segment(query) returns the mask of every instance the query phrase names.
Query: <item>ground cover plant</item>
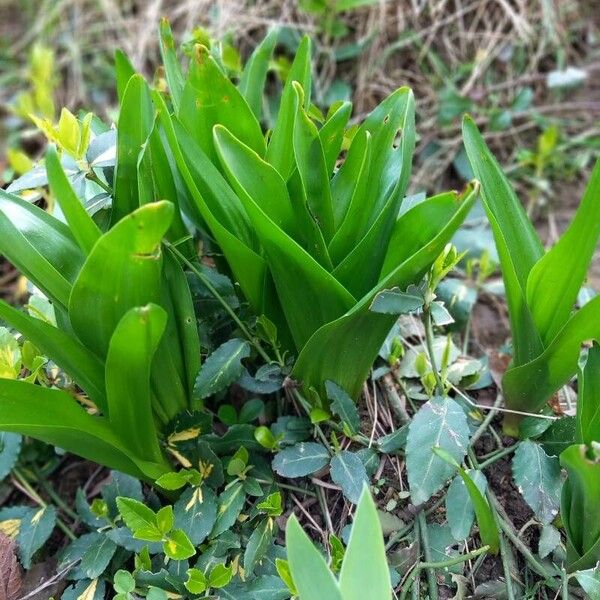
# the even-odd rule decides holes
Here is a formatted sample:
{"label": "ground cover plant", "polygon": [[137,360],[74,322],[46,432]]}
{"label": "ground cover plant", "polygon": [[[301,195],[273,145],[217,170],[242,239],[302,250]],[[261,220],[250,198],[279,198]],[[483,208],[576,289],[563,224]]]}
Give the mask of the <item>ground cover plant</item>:
{"label": "ground cover plant", "polygon": [[[231,47],[198,33],[178,51],[167,21],[161,21],[159,41],[164,66],[149,85],[121,51],[115,56],[119,114],[113,126],[88,112],[35,119],[50,144],[41,161],[1,193],[1,251],[24,275],[26,305],[0,304],[0,394],[0,496],[8,500],[0,511],[0,597],[163,599],[167,598],[306,599],[326,593],[333,598],[598,597],[597,530],[584,524],[594,522],[596,490],[597,347],[586,343],[594,336],[585,317],[596,302],[582,285],[588,263],[571,251],[573,240],[590,255],[596,242],[596,174],[570,229],[548,256],[564,255],[575,267],[553,270],[573,276],[567,293],[529,295],[561,306],[524,335],[518,321],[504,239],[535,234],[479,134],[467,120],[464,142],[498,244],[484,250],[462,245],[472,224],[460,227],[480,191],[475,181],[462,193],[407,195],[416,138],[413,93],[400,87],[369,113],[352,116],[349,102],[323,103],[312,72],[310,40],[301,39],[281,81],[272,75],[283,33],[274,29],[238,67]],[[574,358],[557,381],[553,362],[530,378],[510,375],[536,332],[551,341],[574,321],[584,323],[568,348]],[[477,312],[490,305],[501,312],[506,293],[513,346],[499,335],[483,354],[480,335],[491,327]],[[511,438],[500,431],[523,395],[537,383],[545,391],[521,415]],[[331,36],[342,21],[338,10],[311,8]],[[64,453],[64,449],[114,469],[110,472]],[[507,291],[499,286],[498,256]],[[521,240],[508,248],[520,252]]]}

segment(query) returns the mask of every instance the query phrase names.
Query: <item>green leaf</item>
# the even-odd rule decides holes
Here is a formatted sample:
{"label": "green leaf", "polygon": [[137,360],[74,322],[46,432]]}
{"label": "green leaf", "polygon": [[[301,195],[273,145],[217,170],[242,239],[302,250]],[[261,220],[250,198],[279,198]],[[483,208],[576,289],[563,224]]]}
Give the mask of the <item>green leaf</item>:
{"label": "green leaf", "polygon": [[273,469],[280,475],[284,477],[294,478],[309,475],[323,468],[329,463],[330,455],[327,449],[321,444],[314,442],[301,442],[293,446],[285,448],[276,454],[272,462]]}
{"label": "green leaf", "polygon": [[350,502],[357,504],[361,496],[363,488],[369,481],[364,464],[357,454],[346,450],[342,450],[331,459],[331,469],[330,474],[333,482],[341,487],[344,495]]}
{"label": "green leaf", "polygon": [[262,116],[262,111],[263,97],[267,74],[269,66],[278,37],[280,31],[274,27],[255,48],[245,65],[241,75],[238,87],[259,122]]}
{"label": "green leaf", "polygon": [[162,263],[160,243],[170,224],[173,213],[173,205],[165,201],[142,206],[126,217],[101,237],[86,261],[73,287],[69,304],[69,314],[73,328],[82,342],[100,356],[106,355],[111,337],[119,321],[130,308],[151,303],[160,304],[160,286]]}
{"label": "green leaf", "polygon": [[538,555],[543,559],[550,555],[561,543],[561,534],[553,525],[543,525],[540,535],[538,546]]}
{"label": "green leaf", "polygon": [[360,430],[360,417],[355,403],[346,391],[332,381],[326,381],[325,386],[328,398],[332,401],[330,407],[331,411],[335,414],[339,416],[342,421],[348,428],[351,435],[356,435]]}
{"label": "green leaf", "polygon": [[124,315],[117,325],[110,341],[106,362],[106,388],[109,419],[114,430],[138,455],[160,462],[162,455],[157,434],[152,407],[152,397],[150,383],[150,372],[153,359],[160,340],[165,330],[167,315],[162,308],[153,303],[143,307],[132,308]]}
{"label": "green leaf", "polygon": [[293,82],[297,107],[293,131],[293,143],[295,160],[302,183],[303,192],[307,200],[310,212],[321,230],[326,244],[330,241],[334,233],[334,221],[331,191],[329,183],[329,172],[320,136],[316,126],[303,108],[303,100],[304,92],[299,83]]}
{"label": "green leaf", "polygon": [[74,337],[46,322],[17,309],[0,299],[0,318],[8,323],[22,334],[42,352],[68,373],[88,394],[101,410],[105,411],[106,405],[104,383],[104,368],[100,360]]}
{"label": "green leaf", "polygon": [[213,127],[218,124],[225,126],[237,138],[261,156],[265,155],[266,148],[264,138],[258,121],[248,104],[236,87],[219,67],[206,47],[199,45],[194,48],[194,54],[191,59],[188,76],[182,95],[178,114],[178,118],[206,155],[216,165],[218,161],[213,144]]}
{"label": "green leaf", "polygon": [[576,414],[577,443],[590,445],[591,443],[600,441],[600,347],[596,342],[592,347],[583,352],[580,362],[580,372],[578,380],[578,396]]}
{"label": "green leaf", "polygon": [[160,22],[160,36],[159,36],[161,56],[170,93],[173,106],[177,112],[178,111],[185,83],[179,60],[177,56],[172,31],[169,22],[166,18],[162,18]]}
{"label": "green leaf", "polygon": [[596,297],[575,313],[546,349],[536,358],[527,363],[510,368],[505,374],[502,384],[504,395],[512,409],[530,412],[539,411],[553,394],[576,374],[578,366],[578,360],[582,343],[591,339],[600,340],[600,297]]}
{"label": "green leaf", "polygon": [[137,173],[138,159],[142,146],[146,141],[153,125],[153,107],[149,89],[147,84],[141,75],[134,75],[129,79],[122,98],[117,129],[117,159],[114,178],[114,191],[111,216],[111,224],[115,224],[138,208],[139,204]]}
{"label": "green leaf", "polygon": [[600,569],[596,566],[593,568],[578,571],[573,575],[579,584],[588,596],[590,600],[600,600]]}
{"label": "green leaf", "polygon": [[277,120],[269,141],[266,156],[267,160],[279,173],[286,182],[295,168],[293,142],[293,135],[296,112],[296,96],[293,86],[294,81],[299,82],[304,92],[305,109],[310,105],[311,85],[311,41],[308,36],[304,36],[301,41],[292,65],[288,74],[282,94]]}
{"label": "green leaf", "polygon": [[[486,145],[473,120],[466,116],[463,122],[463,137],[468,157],[476,177],[481,183],[482,199],[493,230],[504,279],[514,344],[514,361],[517,366],[537,357],[543,349],[542,342],[526,300],[527,280],[532,269],[544,253],[540,240],[505,175]],[[508,397],[507,401],[512,408],[517,408]]]}
{"label": "green leaf", "polygon": [[[464,481],[459,474],[453,480],[448,489],[445,502],[447,520],[453,536],[455,540],[460,541],[469,537],[475,516],[474,508]],[[487,485],[487,481],[482,471],[476,470],[468,470],[467,474],[473,481],[481,493],[484,493]]]}
{"label": "green leaf", "polygon": [[340,600],[344,599],[336,581],[329,569],[321,553],[317,550],[301,527],[296,517],[292,515],[286,525],[286,543],[288,554],[288,562],[293,581],[301,600],[320,600],[324,598],[331,600]]}
{"label": "green leaf", "polygon": [[[350,117],[353,105],[349,102],[341,102],[327,119],[319,131],[319,135],[323,149],[325,158],[327,175],[330,176],[334,169],[342,146],[346,126]],[[335,206],[333,209],[335,215]]]}
{"label": "green leaf", "polygon": [[216,589],[220,589],[226,586],[231,580],[233,575],[233,571],[231,566],[227,566],[221,563],[214,566],[210,573],[209,578],[209,587]]}
{"label": "green leaf", "polygon": [[449,453],[440,448],[434,448],[434,452],[449,464],[456,468],[466,488],[476,514],[481,539],[484,544],[489,546],[489,551],[493,554],[497,554],[500,544],[498,532],[498,526],[488,503],[479,487],[471,477]]}
{"label": "green leaf", "polygon": [[117,545],[109,538],[105,535],[99,535],[86,550],[82,556],[79,567],[86,577],[93,579],[99,577],[105,572],[117,549]]}
{"label": "green leaf", "polygon": [[173,529],[174,519],[173,506],[167,505],[158,510],[156,514],[156,523],[159,530],[164,536]]}
{"label": "green leaf", "polygon": [[254,572],[255,568],[262,560],[273,538],[273,519],[267,518],[261,521],[254,529],[248,540],[244,554],[244,560],[243,564],[245,573],[250,577]]}
{"label": "green leaf", "polygon": [[245,503],[246,496],[242,482],[236,482],[221,493],[218,500],[219,504],[217,515],[217,519],[210,536],[214,538],[233,526],[241,512]]}
{"label": "green leaf", "polygon": [[548,524],[552,522],[558,513],[560,501],[560,492],[562,483],[560,473],[560,467],[557,457],[548,457],[539,444],[525,439],[519,446],[515,452],[512,464],[513,476],[515,483],[527,503],[542,522]]}
{"label": "green leaf", "polygon": [[202,489],[198,488],[192,488],[188,489],[182,494],[174,505],[175,521],[175,527],[184,531],[188,536],[194,546],[198,546],[203,543],[213,529],[217,518],[217,500],[214,492],[205,485]]}
{"label": "green leaf", "polygon": [[0,481],[2,481],[11,471],[18,459],[21,448],[22,438],[20,435],[14,433],[4,432],[0,432]]}
{"label": "green leaf", "polygon": [[352,527],[349,541],[342,565],[339,582],[341,593],[344,600],[362,600],[366,598],[375,598],[379,600],[392,599],[392,588],[382,532],[376,507],[366,486],[364,486]]}
{"label": "green leaf", "polygon": [[423,307],[424,301],[423,297],[414,293],[402,292],[399,288],[395,288],[388,290],[384,290],[376,295],[370,307],[371,311],[379,313],[396,315],[405,314],[415,311]]}
{"label": "green leaf", "polygon": [[125,524],[132,532],[135,538],[147,541],[161,541],[164,535],[159,527],[156,513],[142,502],[131,498],[119,497],[116,500],[118,509]]}
{"label": "green leaf", "polygon": [[33,555],[45,544],[54,529],[56,522],[56,512],[53,506],[46,506],[48,507],[37,509],[30,509],[30,513],[21,522],[17,539],[20,559],[25,570],[31,567]]}
{"label": "green leaf", "polygon": [[208,587],[208,582],[206,577],[203,572],[195,568],[191,568],[193,569],[188,569],[187,574],[188,579],[185,583],[186,589],[193,594],[202,594]]}
{"label": "green leaf", "polygon": [[0,252],[45,294],[49,298],[57,303],[58,308],[64,308],[68,306],[71,284],[79,272],[84,257],[71,232],[67,226],[40,208],[0,189]]}
{"label": "green leaf", "polygon": [[121,105],[126,88],[130,80],[136,73],[135,69],[127,55],[122,50],[118,49],[115,52],[115,74],[117,93],[117,97]]}
{"label": "green leaf", "polygon": [[[46,388],[20,381],[0,380],[0,430],[10,431],[30,436],[74,453],[94,462],[129,473],[141,478],[154,480],[170,469],[165,464],[146,461],[132,454],[130,449],[117,437],[104,418],[91,416],[68,394],[60,390]],[[48,405],[53,407],[51,412],[47,410]]]}
{"label": "green leaf", "polygon": [[250,355],[250,346],[248,342],[242,339],[234,338],[224,343],[211,354],[205,361],[196,380],[194,388],[194,397],[203,399],[220,391],[235,381],[241,373],[243,368],[241,361]]}
{"label": "green leaf", "polygon": [[49,183],[52,194],[56,198],[74,236],[83,252],[88,254],[101,235],[100,230],[86,210],[74,191],[66,175],[60,162],[54,146],[49,144],[45,157]]}
{"label": "green leaf", "polygon": [[457,463],[461,463],[466,453],[470,435],[465,413],[457,402],[449,398],[437,397],[422,405],[410,423],[406,448],[406,462],[412,502],[417,505],[425,502],[444,485],[454,472],[454,467],[434,453],[434,448],[440,448],[448,453]]}
{"label": "green leaf", "polygon": [[532,268],[527,281],[526,296],[535,323],[545,345],[549,344],[564,325],[571,313],[581,287],[585,279],[600,233],[600,161],[598,161],[592,173],[587,189],[571,223],[556,245],[541,258]]}

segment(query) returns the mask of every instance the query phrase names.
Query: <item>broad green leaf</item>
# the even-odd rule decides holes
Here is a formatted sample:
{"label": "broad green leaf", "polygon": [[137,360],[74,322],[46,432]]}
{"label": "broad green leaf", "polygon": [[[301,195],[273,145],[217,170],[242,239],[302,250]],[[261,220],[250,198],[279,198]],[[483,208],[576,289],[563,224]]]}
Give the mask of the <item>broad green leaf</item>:
{"label": "broad green leaf", "polygon": [[[527,280],[532,269],[544,253],[540,240],[500,166],[486,145],[473,120],[466,116],[463,122],[463,137],[468,157],[476,177],[481,183],[482,199],[493,230],[503,274],[514,342],[514,361],[517,366],[537,357],[543,349],[542,342],[526,299]],[[510,398],[506,398],[510,407],[515,408]]]}
{"label": "broad green leaf", "polygon": [[216,522],[211,533],[211,538],[215,538],[220,534],[229,529],[235,524],[245,504],[246,496],[242,482],[236,482],[219,495],[218,500],[219,503]]}
{"label": "broad green leaf", "polygon": [[104,367],[100,360],[74,337],[44,321],[30,316],[26,313],[15,308],[0,299],[0,318],[8,323],[20,332],[42,352],[52,359],[74,379],[98,406],[102,411],[106,411],[106,397],[104,383]]}
{"label": "broad green leaf", "polygon": [[[192,138],[180,127],[177,134],[167,109],[159,95],[154,96],[167,139],[179,170],[187,186],[194,203],[196,213],[190,217],[198,224],[206,222],[226,257],[235,277],[248,300],[256,312],[263,312],[263,302],[266,268],[265,262],[252,248],[252,243],[248,231],[247,223],[242,223],[243,230],[230,231],[219,219],[219,215],[213,214],[212,200],[218,207],[223,200],[231,197],[225,194],[209,195],[205,198],[209,182],[216,182],[221,175],[215,168],[211,166],[216,172],[211,175],[210,169],[204,165],[198,170],[193,168],[200,151],[196,144],[197,153],[189,151],[194,145]],[[188,160],[194,171],[190,171],[181,148],[188,148]],[[238,202],[237,196],[230,191],[234,201]],[[206,177],[208,172],[206,183],[202,184],[202,177]],[[180,146],[177,135],[182,138],[182,146]],[[202,185],[202,190],[197,187],[197,182]],[[226,210],[228,214],[235,211]],[[243,222],[245,217],[240,213]],[[210,166],[210,160],[205,162]]]}
{"label": "broad green leaf", "polygon": [[206,486],[202,488],[191,488],[186,490],[180,497],[174,505],[175,523],[175,527],[184,531],[195,546],[201,545],[211,532],[216,521],[217,515],[217,502],[214,491]]}
{"label": "broad green leaf", "polygon": [[538,555],[543,559],[550,555],[561,543],[561,535],[559,530],[555,527],[551,525],[542,525],[538,546]]}
{"label": "broad green leaf", "polygon": [[273,537],[273,527],[274,523],[271,518],[264,518],[253,530],[248,540],[244,554],[244,563],[243,561],[244,572],[250,576],[252,575],[256,566],[263,558]]}
{"label": "broad green leaf", "polygon": [[132,532],[135,538],[150,541],[159,541],[163,539],[163,534],[158,525],[156,513],[142,502],[131,498],[119,497],[116,500],[118,509],[124,523]]}
{"label": "broad green leaf", "polygon": [[117,97],[120,104],[122,103],[126,88],[130,80],[136,73],[136,71],[127,55],[122,50],[117,49],[115,53],[115,74],[117,93]]}
{"label": "broad green leaf", "polygon": [[287,181],[295,167],[293,144],[293,132],[297,109],[296,104],[297,100],[293,85],[294,80],[299,82],[304,92],[305,109],[310,106],[311,86],[311,41],[308,36],[304,36],[299,46],[286,80],[281,99],[277,120],[269,141],[266,156],[269,163],[275,167],[283,179]]}
{"label": "broad green leaf", "polygon": [[[341,102],[327,119],[319,131],[319,135],[323,149],[325,158],[327,175],[330,176],[333,171],[340,152],[344,136],[346,126],[350,117],[353,105],[349,102]],[[335,216],[335,206],[333,209]]]}
{"label": "broad green leaf", "polygon": [[334,577],[328,567],[323,557],[302,529],[296,518],[293,514],[286,525],[286,542],[289,566],[293,581],[299,595],[300,600],[320,600],[324,598],[331,600],[345,600]]}
{"label": "broad green leaf", "polygon": [[226,586],[231,580],[233,575],[233,571],[231,566],[226,566],[225,564],[219,563],[211,570],[209,577],[209,583],[210,587],[216,589],[220,589]]}
{"label": "broad green leaf", "polygon": [[510,368],[505,374],[502,384],[504,395],[512,409],[530,412],[538,412],[557,390],[568,382],[577,372],[578,360],[582,343],[589,340],[600,340],[600,297],[596,297],[574,314],[546,349],[536,358],[525,364]]}
{"label": "broad green leaf", "polygon": [[[146,479],[154,480],[171,469],[164,463],[156,463],[144,460],[135,456],[116,435],[104,418],[91,416],[66,392],[46,388],[20,381],[0,380],[0,387],[0,429],[30,436],[78,455],[94,462]],[[48,411],[48,406],[52,406],[52,411]]]}
{"label": "broad green leaf", "polygon": [[561,500],[561,516],[567,535],[567,560],[570,571],[593,568],[600,559],[600,520],[598,516],[598,508],[600,504],[600,488],[598,484],[600,472],[600,463],[586,455],[588,448],[583,445],[572,445],[560,455],[560,464],[567,470],[567,479],[563,486]]}
{"label": "broad green leaf", "polygon": [[558,459],[547,455],[538,443],[526,440],[519,444],[513,459],[512,466],[514,481],[525,500],[540,521],[546,524],[551,523],[558,514],[560,501],[560,492],[562,484]]}
{"label": "broad green leaf", "polygon": [[205,361],[196,380],[194,388],[194,397],[201,399],[205,398],[220,391],[232,383],[238,378],[242,371],[243,367],[241,360],[250,356],[250,346],[248,342],[244,340],[235,338],[227,341],[217,348]]}
{"label": "broad green leaf", "polygon": [[296,112],[293,131],[293,142],[294,154],[303,189],[311,214],[316,221],[323,234],[326,244],[330,241],[335,231],[331,191],[329,183],[329,172],[322,143],[316,126],[303,107],[303,97],[304,93],[299,83],[295,82],[293,84],[296,97]]}
{"label": "broad green leaf", "polygon": [[75,193],[66,175],[60,162],[54,146],[49,144],[45,157],[50,187],[53,195],[57,200],[70,228],[82,251],[88,254],[101,235],[101,231],[86,211],[83,205]]}
{"label": "broad green leaf", "polygon": [[[390,260],[389,268],[384,277],[371,292],[362,298],[347,314],[332,322],[325,325],[314,334],[303,348],[293,368],[292,376],[303,383],[305,389],[313,385],[324,396],[323,381],[332,380],[348,392],[351,397],[356,398],[381,347],[397,318],[393,315],[384,315],[371,312],[369,308],[376,294],[385,289],[396,287],[404,290],[410,285],[418,282],[461,224],[471,207],[476,196],[475,189],[471,190],[452,202],[441,204],[446,208],[430,229],[428,222],[422,222],[421,204],[409,210],[402,219],[406,236],[402,247],[406,252],[399,255],[397,262]],[[360,346],[356,344],[356,339],[362,339]],[[417,223],[416,229],[411,229],[411,224]]]}
{"label": "broad green leaf", "polygon": [[56,524],[56,509],[52,506],[47,506],[44,508],[32,509],[28,517],[23,519],[20,526],[17,540],[19,548],[19,554],[22,565],[25,569],[29,569],[31,566],[33,554],[43,546],[50,536]]}
{"label": "broad green leaf", "polygon": [[0,189],[0,252],[43,292],[60,307],[67,307],[72,283],[80,269],[84,257],[71,232],[67,226],[40,208]]}
{"label": "broad green leaf", "polygon": [[134,307],[127,312],[118,323],[110,340],[106,362],[106,389],[109,420],[114,430],[136,454],[160,462],[162,455],[157,435],[152,407],[152,397],[150,383],[150,374],[152,362],[157,348],[166,326],[167,314],[159,305],[150,304],[143,307]]}
{"label": "broad green leaf", "polygon": [[437,397],[422,405],[410,423],[406,447],[406,460],[408,477],[412,502],[417,505],[424,503],[444,485],[454,472],[454,467],[434,453],[433,449],[440,448],[446,451],[457,463],[461,463],[466,453],[470,435],[465,413],[457,402],[447,397]]}
{"label": "broad green leaf", "polygon": [[143,145],[146,141],[153,125],[153,107],[149,87],[141,75],[135,75],[130,78],[125,89],[121,103],[117,131],[117,158],[114,179],[114,190],[111,215],[111,224],[115,224],[139,207],[139,200],[137,174],[138,158]]}
{"label": "broad green leaf", "polygon": [[99,577],[105,572],[117,549],[117,545],[109,538],[105,535],[100,535],[88,547],[82,556],[79,566],[87,578],[94,579]]}
{"label": "broad green leaf", "polygon": [[500,542],[498,532],[498,525],[487,501],[479,487],[471,477],[449,453],[441,448],[434,448],[434,452],[444,460],[456,468],[465,486],[476,515],[481,539],[482,543],[489,546],[489,550],[493,555],[498,553]]}
{"label": "broad green leaf", "polygon": [[574,576],[581,587],[587,593],[590,600],[596,600],[600,599],[600,569],[596,564],[593,568],[577,571]]}
{"label": "broad green leaf", "polygon": [[545,346],[549,344],[564,325],[571,313],[581,287],[585,279],[600,233],[600,161],[598,161],[592,173],[587,189],[571,223],[555,246],[548,251],[532,268],[527,281],[526,296],[532,315]]}
{"label": "broad green leaf", "polygon": [[160,303],[160,288],[162,261],[160,243],[172,220],[173,205],[165,201],[142,206],[126,217],[101,237],[86,261],[73,287],[69,304],[69,315],[74,329],[81,341],[100,356],[105,356],[111,336],[118,322],[131,307],[146,305],[150,302]]}
{"label": "broad green leaf", "polygon": [[213,142],[213,127],[218,124],[225,126],[233,135],[255,151],[260,156],[264,156],[266,148],[260,124],[246,101],[239,91],[217,64],[207,48],[199,45],[195,47],[191,61],[187,80],[182,95],[178,114],[178,118],[205,154],[214,164],[218,164]]}
{"label": "broad green leaf", "polygon": [[193,569],[188,569],[187,574],[188,578],[185,584],[186,589],[193,594],[197,595],[202,593],[207,590],[208,584],[207,578],[203,572],[195,568],[191,568]]}
{"label": "broad green leaf", "polygon": [[406,314],[417,310],[423,307],[424,301],[423,297],[415,293],[403,292],[399,288],[395,288],[388,290],[384,290],[375,297],[370,307],[371,312],[397,315]]}
{"label": "broad green leaf", "polygon": [[260,121],[262,117],[262,108],[264,91],[268,69],[278,37],[280,31],[276,28],[272,28],[252,53],[245,65],[241,75],[238,87],[256,117],[256,119]]}
{"label": "broad green leaf", "polygon": [[176,529],[169,534],[163,545],[164,552],[167,557],[178,561],[188,559],[195,555],[196,551],[186,534],[181,529]]}
{"label": "broad green leaf", "polygon": [[[464,481],[459,474],[452,481],[448,489],[445,500],[446,516],[453,536],[455,540],[460,541],[469,537],[475,516],[474,508]],[[482,471],[478,470],[470,470],[466,473],[473,481],[481,493],[484,493],[487,485],[487,481]]]}
{"label": "broad green leaf", "polygon": [[228,177],[231,185],[238,195],[246,195],[260,207],[276,225],[295,239],[299,238],[296,231],[295,216],[285,183],[277,171],[250,148],[232,135],[227,129],[220,125],[216,125],[214,129],[215,147],[222,166]]}
{"label": "broad green leaf", "polygon": [[178,111],[185,83],[179,60],[176,51],[172,31],[169,22],[166,18],[162,18],[160,22],[160,36],[159,34],[160,48],[162,61],[165,69],[165,73],[173,107]]}
{"label": "broad green leaf", "polygon": [[346,499],[355,504],[359,502],[363,488],[369,481],[365,467],[362,461],[357,454],[346,450],[342,450],[331,459],[331,465],[330,475],[334,483],[340,486]]}
{"label": "broad green leaf", "polygon": [[577,443],[589,445],[593,442],[600,442],[600,346],[596,343],[584,352],[580,361],[580,368],[578,382],[578,396],[576,414]]}
{"label": "broad green leaf", "polygon": [[384,600],[392,598],[390,575],[386,555],[382,531],[376,507],[366,486],[364,485],[352,527],[348,545],[341,568],[339,584],[343,600],[362,600],[369,598]]}
{"label": "broad green leaf", "polygon": [[314,442],[301,442],[293,446],[285,448],[276,454],[272,462],[273,469],[280,475],[284,477],[293,478],[306,476],[318,471],[327,465],[330,460],[330,455],[328,450],[321,444]]}

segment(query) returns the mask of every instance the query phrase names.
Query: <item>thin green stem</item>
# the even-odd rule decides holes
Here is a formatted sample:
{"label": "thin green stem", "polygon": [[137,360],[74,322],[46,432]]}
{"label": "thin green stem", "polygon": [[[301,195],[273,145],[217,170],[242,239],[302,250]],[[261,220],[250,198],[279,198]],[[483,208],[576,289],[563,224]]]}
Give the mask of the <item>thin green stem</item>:
{"label": "thin green stem", "polygon": [[457,556],[443,561],[433,562],[423,562],[418,566],[423,569],[429,568],[436,569],[442,569],[471,560],[485,553],[489,550],[489,546],[486,545],[479,548],[468,553]]}
{"label": "thin green stem", "polygon": [[[425,557],[426,564],[432,563],[431,556],[431,548],[430,548],[426,521],[424,512],[422,510],[417,517],[418,520],[420,535],[423,547],[423,553]],[[428,584],[428,591],[430,600],[438,600],[439,596],[436,576],[434,568],[430,567],[424,567],[426,573]]]}
{"label": "thin green stem", "polygon": [[254,347],[260,356],[268,363],[274,362],[263,349],[256,337],[252,335],[245,325],[235,312],[202,272],[170,242],[162,240],[166,247],[194,273],[198,277],[211,293],[220,303],[236,324],[242,333]]}
{"label": "thin green stem", "polygon": [[497,452],[492,456],[483,462],[479,463],[479,469],[484,469],[503,457],[515,451],[519,444],[515,444],[505,448]]}
{"label": "thin green stem", "polygon": [[426,343],[430,362],[436,383],[436,390],[439,396],[444,396],[444,386],[439,372],[437,366],[434,351],[434,345],[433,322],[430,307],[427,303],[423,310],[426,340]]}
{"label": "thin green stem", "polygon": [[37,468],[34,468],[37,481],[52,500],[65,514],[75,521],[80,521],[80,516],[76,513],[64,502],[45,478],[41,474]]}
{"label": "thin green stem", "polygon": [[86,175],[86,178],[92,181],[98,185],[103,189],[109,194],[112,195],[113,193],[113,189],[98,176],[93,169],[90,169]]}

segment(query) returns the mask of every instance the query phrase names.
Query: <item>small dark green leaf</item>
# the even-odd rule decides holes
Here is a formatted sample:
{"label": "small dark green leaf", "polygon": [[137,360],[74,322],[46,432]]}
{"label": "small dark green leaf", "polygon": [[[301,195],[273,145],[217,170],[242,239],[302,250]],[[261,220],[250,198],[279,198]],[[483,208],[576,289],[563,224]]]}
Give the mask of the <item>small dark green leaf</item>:
{"label": "small dark green leaf", "polygon": [[321,469],[327,465],[330,459],[330,455],[327,449],[321,444],[314,442],[302,442],[291,447],[286,448],[280,451],[274,458],[272,464],[274,470],[281,476],[294,478],[309,475]]}

